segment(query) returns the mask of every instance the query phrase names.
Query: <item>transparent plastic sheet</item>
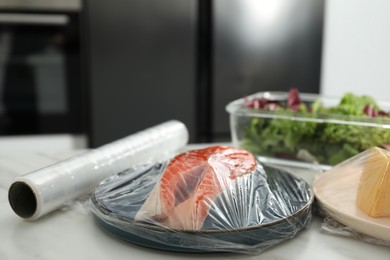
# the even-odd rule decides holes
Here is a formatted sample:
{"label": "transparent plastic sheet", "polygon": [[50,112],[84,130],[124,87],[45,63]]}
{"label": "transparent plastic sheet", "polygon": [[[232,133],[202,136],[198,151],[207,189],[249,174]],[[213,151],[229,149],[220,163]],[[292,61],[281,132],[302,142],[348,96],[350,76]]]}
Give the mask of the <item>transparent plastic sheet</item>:
{"label": "transparent plastic sheet", "polygon": [[[184,124],[175,120],[171,120],[138,132],[113,142],[63,161],[57,163],[32,172],[20,177],[16,178],[9,188],[9,201],[12,208],[17,215],[27,220],[35,220],[60,207],[72,205],[71,201],[86,197],[92,193],[96,185],[105,178],[138,164],[156,160],[162,158],[168,158],[186,145],[188,141],[188,131]],[[82,206],[83,203],[81,199],[75,204]]]}
{"label": "transparent plastic sheet", "polygon": [[[167,171],[172,168],[173,160],[148,164],[124,171],[107,179],[100,183],[91,197],[91,208],[98,223],[107,231],[126,241],[143,246],[176,252],[231,252],[253,254],[260,254],[266,249],[293,237],[310,223],[312,215],[311,207],[314,196],[309,185],[304,181],[295,177],[288,172],[261,163],[255,159],[253,171],[232,177],[232,169],[225,165],[232,162],[221,157],[219,163],[211,167],[210,158],[198,168],[190,163],[183,165],[174,175],[176,185],[167,191],[162,187],[169,175]],[[168,206],[163,194],[174,202],[169,209],[161,209]],[[235,160],[234,167],[240,168],[249,166],[238,165]],[[204,177],[212,171],[212,180]],[[206,189],[204,182],[212,181]],[[233,154],[229,159],[237,159]]]}
{"label": "transparent plastic sheet", "polygon": [[361,233],[358,232],[352,228],[344,225],[337,221],[333,218],[325,215],[324,218],[323,222],[321,225],[321,230],[329,234],[339,236],[347,237],[363,241],[367,243],[375,244],[380,245],[386,246],[390,246],[390,241],[386,241]]}
{"label": "transparent plastic sheet", "polygon": [[324,218],[321,227],[323,231],[329,234],[348,237],[374,244],[390,246],[390,217],[389,213],[382,215],[378,211],[382,211],[390,208],[389,200],[390,198],[390,175],[389,163],[390,151],[375,147],[365,151],[337,165],[321,175],[314,181],[313,188],[319,207],[318,214]]}

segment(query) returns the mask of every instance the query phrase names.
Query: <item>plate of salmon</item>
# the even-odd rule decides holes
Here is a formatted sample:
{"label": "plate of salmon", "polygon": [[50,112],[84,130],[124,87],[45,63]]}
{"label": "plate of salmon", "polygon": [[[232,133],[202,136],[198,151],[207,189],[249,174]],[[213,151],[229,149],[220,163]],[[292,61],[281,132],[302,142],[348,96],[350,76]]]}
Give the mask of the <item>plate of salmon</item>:
{"label": "plate of salmon", "polygon": [[109,233],[130,243],[151,248],[179,252],[234,252],[257,253],[293,237],[311,221],[311,207],[314,197],[313,193],[309,185],[286,170],[262,163],[251,153],[243,149],[225,146],[211,146],[203,149],[191,150],[177,155],[167,161],[144,164],[119,173],[101,182],[96,188],[91,197],[92,211],[99,226]]}

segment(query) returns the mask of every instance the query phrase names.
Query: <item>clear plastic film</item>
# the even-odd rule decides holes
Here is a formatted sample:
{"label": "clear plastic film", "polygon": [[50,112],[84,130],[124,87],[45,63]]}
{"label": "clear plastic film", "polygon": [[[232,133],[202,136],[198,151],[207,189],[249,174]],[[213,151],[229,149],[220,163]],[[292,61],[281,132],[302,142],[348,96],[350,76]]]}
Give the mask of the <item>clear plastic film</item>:
{"label": "clear plastic film", "polygon": [[390,151],[375,147],[363,152],[339,164],[322,174],[314,181],[313,188],[319,207],[319,212],[324,218],[322,225],[322,230],[328,233],[336,235],[349,237],[371,243],[390,246]]}
{"label": "clear plastic film", "polygon": [[227,147],[215,146],[186,152],[166,161],[147,164],[124,171],[105,180],[99,184],[91,198],[92,211],[95,215],[97,221],[104,229],[120,238],[135,244],[164,250],[184,252],[236,252],[252,254],[259,254],[268,248],[294,236],[311,222],[311,207],[314,196],[309,185],[304,181],[295,177],[289,172],[263,164],[245,150]]}
{"label": "clear plastic film", "polygon": [[11,184],[9,191],[9,201],[12,208],[16,214],[25,219],[30,220],[35,220],[60,207],[70,201],[92,193],[96,185],[104,179],[112,175],[125,170],[138,164],[156,160],[162,158],[168,158],[186,145],[188,141],[188,132],[184,124],[175,120],[171,120],[136,133],[69,159],[54,164],[19,177]]}

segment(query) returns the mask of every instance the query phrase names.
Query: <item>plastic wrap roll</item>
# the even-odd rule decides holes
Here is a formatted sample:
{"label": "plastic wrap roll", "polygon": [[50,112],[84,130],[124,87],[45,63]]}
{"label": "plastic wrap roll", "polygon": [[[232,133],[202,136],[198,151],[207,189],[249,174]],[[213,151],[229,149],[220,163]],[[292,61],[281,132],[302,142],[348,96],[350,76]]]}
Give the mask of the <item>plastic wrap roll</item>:
{"label": "plastic wrap roll", "polygon": [[75,199],[92,191],[97,184],[103,179],[143,162],[164,158],[186,145],[188,141],[188,131],[184,124],[178,121],[172,120],[147,129],[105,145],[85,153],[27,174],[18,178],[11,184],[8,195],[10,204],[15,213],[21,217],[28,220],[35,220],[48,213],[58,208],[68,201]]}

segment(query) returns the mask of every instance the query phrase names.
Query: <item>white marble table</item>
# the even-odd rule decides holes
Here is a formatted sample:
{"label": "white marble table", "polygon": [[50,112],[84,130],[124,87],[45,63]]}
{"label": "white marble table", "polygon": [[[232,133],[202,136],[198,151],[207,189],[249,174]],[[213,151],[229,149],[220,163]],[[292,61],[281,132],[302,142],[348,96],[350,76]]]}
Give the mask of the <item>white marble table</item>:
{"label": "white marble table", "polygon": [[92,216],[85,207],[74,204],[69,207],[65,207],[34,222],[27,222],[16,216],[9,206],[7,197],[9,185],[15,177],[74,155],[78,151],[49,153],[41,152],[0,152],[0,260],[17,259],[91,259],[96,260],[117,259],[198,259],[202,258],[207,259],[307,259],[314,260],[361,259],[390,259],[390,247],[375,245],[349,238],[327,234],[321,231],[321,221],[320,217],[315,217],[309,227],[301,232],[294,238],[272,248],[259,255],[217,254],[188,254],[164,252],[145,248],[123,242],[103,232],[94,222]]}

